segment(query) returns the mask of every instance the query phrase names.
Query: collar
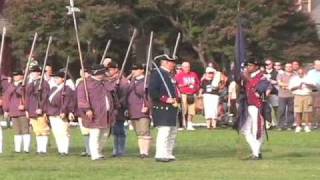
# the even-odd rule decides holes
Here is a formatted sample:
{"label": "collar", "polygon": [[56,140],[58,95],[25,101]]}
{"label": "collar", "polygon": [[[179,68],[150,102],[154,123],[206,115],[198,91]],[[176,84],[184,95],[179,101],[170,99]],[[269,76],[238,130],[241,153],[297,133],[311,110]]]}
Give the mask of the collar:
{"label": "collar", "polygon": [[269,75],[270,74],[273,72],[273,69],[268,70],[267,68],[266,71]]}
{"label": "collar", "polygon": [[135,80],[140,80],[144,78],[144,75],[142,75],[135,77]]}
{"label": "collar", "polygon": [[169,73],[172,72],[170,70],[163,66],[159,67]]}
{"label": "collar", "polygon": [[95,78],[97,77],[91,76],[91,78],[97,81],[102,81],[102,80]]}
{"label": "collar", "polygon": [[260,72],[260,70],[258,70],[250,74],[250,77],[253,78],[259,74]]}

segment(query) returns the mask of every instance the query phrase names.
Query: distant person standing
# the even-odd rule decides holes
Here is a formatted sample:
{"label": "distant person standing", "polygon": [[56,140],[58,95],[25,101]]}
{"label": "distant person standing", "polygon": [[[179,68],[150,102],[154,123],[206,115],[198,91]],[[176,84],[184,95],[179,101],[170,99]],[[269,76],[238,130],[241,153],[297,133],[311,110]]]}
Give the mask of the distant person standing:
{"label": "distant person standing", "polygon": [[[271,84],[272,86],[272,90],[267,100],[270,105],[272,108],[273,112],[275,112],[275,117],[277,117],[277,111],[279,103],[278,100],[278,93],[277,84],[278,86],[277,77],[278,73],[274,68],[274,64],[272,60],[271,59],[267,59],[265,62],[265,74],[264,74],[267,79]],[[266,119],[269,121],[270,125],[270,127],[274,127],[278,121],[277,119]]]}
{"label": "distant person standing", "polygon": [[183,120],[183,126],[187,128],[187,130],[195,130],[192,124],[192,120],[195,114],[196,107],[195,106],[195,99],[200,87],[200,81],[196,73],[191,71],[190,63],[188,62],[183,62],[182,65],[182,72],[176,75],[175,79],[181,95],[182,110]]}
{"label": "distant person standing", "polygon": [[316,127],[319,128],[320,124],[320,60],[315,60],[313,65],[314,67],[307,73],[307,77],[315,86],[314,92],[313,95],[313,114],[314,122]]}
{"label": "distant person standing", "polygon": [[275,62],[274,63],[274,69],[278,74],[282,74],[284,72],[282,68],[281,62],[277,61]]}
{"label": "distant person standing", "polygon": [[298,74],[293,76],[290,80],[289,83],[289,89],[291,90],[294,95],[294,111],[296,115],[296,127],[295,132],[297,133],[301,131],[302,129],[302,122],[304,119],[306,124],[304,128],[305,132],[310,132],[311,130],[311,121],[312,121],[311,117],[313,108],[312,99],[311,93],[314,86],[311,82],[307,79],[305,71],[302,67],[297,72]]}
{"label": "distant person standing", "polygon": [[202,79],[201,86],[200,95],[203,96],[205,118],[207,122],[207,128],[209,129],[216,128],[216,121],[218,117],[219,94],[219,86],[218,88],[219,82],[214,82],[214,76],[218,75],[215,69],[211,67],[207,67],[206,69],[206,73],[203,80]]}
{"label": "distant person standing", "polygon": [[292,64],[290,63],[286,63],[285,66],[285,72],[281,74],[278,74],[277,79],[279,87],[278,95],[279,99],[278,114],[278,119],[279,121],[278,126],[279,130],[283,130],[285,129],[289,130],[292,128],[294,121],[294,100],[293,95],[289,89],[289,84],[290,78],[294,75],[293,72]]}

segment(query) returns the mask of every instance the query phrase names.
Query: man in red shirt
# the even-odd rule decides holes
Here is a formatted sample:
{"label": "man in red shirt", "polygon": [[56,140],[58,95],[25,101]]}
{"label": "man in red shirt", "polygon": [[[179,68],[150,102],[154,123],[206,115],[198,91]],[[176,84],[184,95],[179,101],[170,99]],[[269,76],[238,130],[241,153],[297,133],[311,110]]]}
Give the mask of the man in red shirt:
{"label": "man in red shirt", "polygon": [[181,95],[181,103],[183,118],[183,127],[187,128],[187,130],[195,130],[193,127],[192,123],[192,119],[195,114],[195,101],[196,95],[198,92],[200,88],[200,82],[198,77],[196,73],[195,72],[191,72],[190,63],[188,62],[183,62],[182,65],[182,72],[176,75],[176,80],[177,86]]}

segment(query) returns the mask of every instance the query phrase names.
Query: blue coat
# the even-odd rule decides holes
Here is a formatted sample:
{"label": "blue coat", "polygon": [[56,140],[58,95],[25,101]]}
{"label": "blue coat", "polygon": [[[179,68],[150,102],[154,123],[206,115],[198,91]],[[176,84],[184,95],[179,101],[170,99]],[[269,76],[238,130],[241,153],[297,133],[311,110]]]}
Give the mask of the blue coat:
{"label": "blue coat", "polygon": [[[164,103],[166,99],[169,98],[169,94],[168,94],[164,84],[158,72],[154,70],[151,74],[150,76],[149,87],[149,91],[150,97],[152,101],[152,118],[155,126],[176,126],[177,124],[177,107],[175,107],[171,104]],[[175,83],[174,78],[170,73],[165,70],[161,68],[160,67],[160,72],[161,72],[172,96],[172,98],[176,98],[177,96]]]}

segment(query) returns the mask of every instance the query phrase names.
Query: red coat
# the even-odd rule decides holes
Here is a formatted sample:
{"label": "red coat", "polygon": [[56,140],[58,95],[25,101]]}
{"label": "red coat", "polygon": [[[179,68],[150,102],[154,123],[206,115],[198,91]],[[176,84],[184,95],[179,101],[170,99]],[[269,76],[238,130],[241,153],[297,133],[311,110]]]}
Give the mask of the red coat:
{"label": "red coat", "polygon": [[262,74],[261,72],[256,75],[248,80],[246,84],[246,90],[248,101],[248,105],[253,105],[259,108],[261,108],[263,103],[261,97],[257,96],[257,88],[260,82],[262,81],[263,77],[263,72]]}

